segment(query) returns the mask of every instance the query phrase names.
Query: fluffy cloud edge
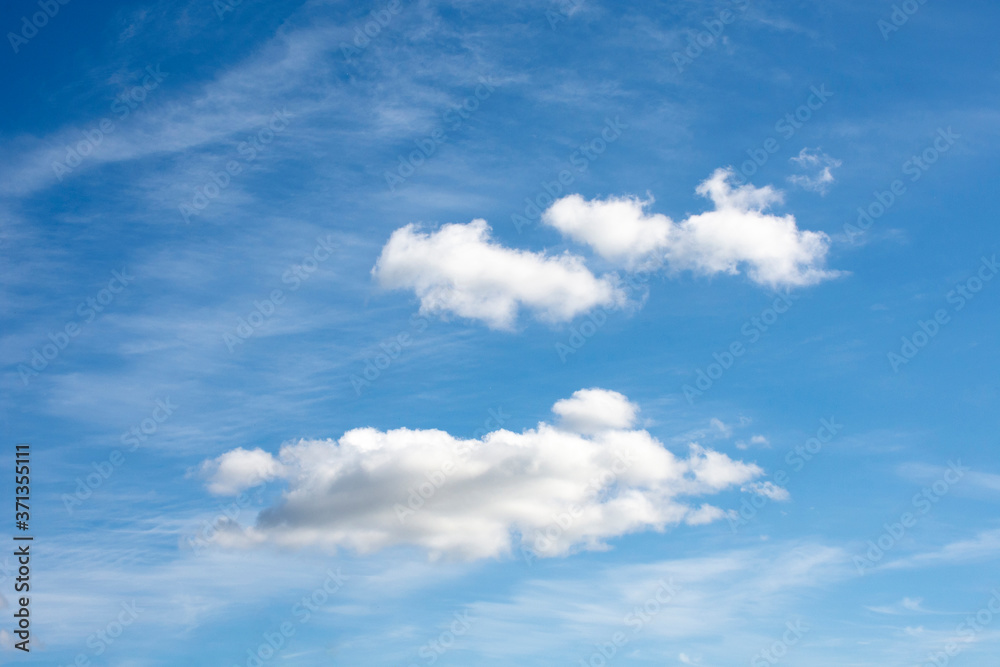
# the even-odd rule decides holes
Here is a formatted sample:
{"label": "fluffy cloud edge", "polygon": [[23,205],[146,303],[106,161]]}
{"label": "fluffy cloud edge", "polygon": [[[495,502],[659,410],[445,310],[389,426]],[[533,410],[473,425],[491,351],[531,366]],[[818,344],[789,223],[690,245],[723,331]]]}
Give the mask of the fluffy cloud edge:
{"label": "fluffy cloud edge", "polygon": [[451,315],[482,321],[492,329],[513,330],[522,310],[530,310],[541,320],[553,323],[566,322],[597,307],[616,308],[626,303],[625,293],[610,276],[597,277],[586,267],[583,258],[568,252],[558,255],[508,248],[495,241],[490,227],[485,220],[477,219],[467,224],[446,224],[433,231],[423,231],[417,225],[409,224],[393,232],[372,269],[372,277],[384,288],[412,290],[420,300],[422,314]]}
{"label": "fluffy cloud edge", "polygon": [[744,273],[755,283],[773,288],[803,287],[839,276],[841,272],[823,269],[831,241],[825,233],[799,229],[793,215],[778,216],[767,211],[783,202],[783,194],[770,186],[756,187],[751,184],[737,185],[735,172],[729,168],[719,168],[696,188],[696,193],[712,201],[714,209],[675,222],[665,215],[646,211],[653,201],[632,196],[587,200],[576,194],[559,199],[542,214],[542,221],[574,241],[590,246],[596,254],[618,266],[628,269],[665,267],[675,271],[688,270],[703,275]]}
{"label": "fluffy cloud edge", "polygon": [[[841,276],[843,272],[824,268],[831,242],[825,232],[799,229],[794,215],[777,215],[768,211],[784,201],[782,192],[770,186],[739,185],[732,168],[719,168],[697,186],[695,193],[710,200],[715,208],[677,222],[662,214],[647,211],[654,199],[625,196],[586,200],[579,194],[567,195],[552,203],[541,215],[541,221],[572,241],[586,246],[616,267],[630,271],[647,270],[690,271],[699,275],[744,274],[754,283],[774,289],[805,287]],[[493,238],[491,226],[481,218],[465,224],[449,223],[429,232],[412,223],[393,231],[370,272],[378,284],[387,289],[412,291],[419,298],[421,314],[477,320],[494,329],[514,331],[522,311],[530,311],[543,322],[563,323],[599,307],[611,309],[624,306],[628,300],[615,275],[596,276],[587,266],[583,257],[566,251],[561,256],[506,247]],[[810,165],[819,158],[804,151],[799,160]]]}
{"label": "fluffy cloud edge", "polygon": [[251,487],[274,480],[283,474],[282,466],[271,454],[259,448],[252,449],[236,448],[208,461],[203,462],[199,468],[199,474],[207,480],[207,488],[213,495],[236,495]]}
{"label": "fluffy cloud edge", "polygon": [[663,531],[678,524],[702,525],[727,517],[727,512],[703,500],[705,496],[742,488],[759,490],[751,485],[764,474],[761,468],[691,442],[685,455],[675,454],[645,430],[634,427],[638,407],[618,392],[595,388],[581,390],[552,406],[559,419],[555,425],[543,422],[518,434],[501,428],[476,439],[460,439],[438,430],[353,428],[338,439],[301,440],[283,445],[277,458],[260,450],[234,450],[205,463],[210,490],[235,492],[269,477],[288,483],[280,499],[264,509],[251,527],[228,523],[213,539],[222,546],[243,548],[267,544],[294,548],[312,546],[333,550],[346,549],[365,554],[396,546],[418,547],[431,557],[464,560],[509,557],[518,552],[529,558],[564,556],[582,550],[607,550],[609,540],[644,531]]}

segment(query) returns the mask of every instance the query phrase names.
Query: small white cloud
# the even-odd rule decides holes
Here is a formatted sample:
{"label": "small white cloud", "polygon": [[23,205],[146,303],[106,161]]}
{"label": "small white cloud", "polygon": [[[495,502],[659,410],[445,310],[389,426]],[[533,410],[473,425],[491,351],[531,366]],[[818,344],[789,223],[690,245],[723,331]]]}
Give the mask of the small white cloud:
{"label": "small white cloud", "polygon": [[259,448],[248,450],[237,448],[203,463],[200,468],[200,472],[208,481],[207,487],[210,492],[217,495],[235,495],[258,484],[274,479],[282,473],[281,464],[270,454]]}
{"label": "small white cloud", "polygon": [[688,525],[702,525],[710,523],[720,519],[726,516],[726,512],[718,507],[705,504],[694,510],[689,512],[685,520]]}
{"label": "small white cloud", "polygon": [[745,492],[750,492],[777,501],[786,501],[790,499],[790,495],[787,490],[769,481],[756,482],[742,486],[741,490]]}
{"label": "small white cloud", "polygon": [[720,432],[721,436],[727,438],[731,436],[732,432],[732,428],[717,418],[712,418],[710,421],[711,426]]}
{"label": "small white cloud", "polygon": [[750,438],[749,443],[743,440],[736,441],[736,446],[738,449],[745,450],[752,446],[758,446],[768,448],[770,447],[770,443],[766,437],[762,435],[754,435]]}
{"label": "small white cloud", "polygon": [[570,399],[561,399],[554,404],[552,411],[561,418],[560,425],[564,428],[577,433],[589,435],[612,429],[624,430],[630,427],[634,424],[638,408],[621,393],[602,389],[584,389],[576,391]]}
{"label": "small white cloud", "polygon": [[803,170],[810,170],[811,174],[792,175],[787,179],[792,183],[804,189],[825,195],[835,180],[831,170],[842,166],[842,161],[833,158],[818,149],[811,151],[807,148],[803,148],[797,156],[789,159]]}
{"label": "small white cloud", "polygon": [[614,308],[625,304],[625,293],[607,276],[599,278],[593,275],[580,257],[567,253],[555,256],[504,247],[491,238],[491,229],[485,220],[478,219],[466,224],[446,224],[436,231],[426,234],[411,224],[396,230],[383,249],[371,273],[384,288],[413,290],[421,301],[421,312],[427,314],[451,314],[482,321],[492,328],[508,330],[514,328],[521,307],[531,310],[543,321],[564,322],[599,306]]}
{"label": "small white cloud", "polygon": [[[294,547],[316,545],[332,549],[349,548],[364,553],[396,545],[415,545],[436,556],[470,559],[504,556],[518,547],[540,557],[562,556],[578,549],[605,549],[607,539],[645,530],[659,530],[682,523],[698,525],[725,517],[723,510],[694,499],[747,483],[764,474],[759,467],[692,443],[685,456],[674,454],[646,431],[632,428],[637,408],[620,393],[589,388],[555,404],[561,427],[544,423],[518,434],[500,429],[478,439],[462,440],[438,430],[356,428],[337,440],[303,440],[280,448],[280,474],[289,484],[280,501],[261,512],[255,525],[244,530],[235,525],[217,533],[216,541],[232,547],[268,543]],[[207,465],[220,469],[230,458],[226,455]],[[246,459],[237,449],[232,460]],[[241,485],[229,480],[229,489]]]}
{"label": "small white cloud", "polygon": [[722,273],[737,274],[742,270],[756,283],[773,287],[790,287],[814,284],[840,274],[822,269],[829,246],[829,237],[821,232],[799,231],[794,217],[769,214],[765,210],[783,201],[782,193],[770,187],[734,186],[735,173],[730,169],[718,169],[696,189],[697,193],[711,200],[716,208],[676,223],[666,216],[644,210],[652,203],[633,197],[586,201],[577,194],[562,198],[543,213],[543,221],[576,241],[588,244],[602,257],[627,268],[658,266],[665,262],[672,270],[688,270],[707,275]]}

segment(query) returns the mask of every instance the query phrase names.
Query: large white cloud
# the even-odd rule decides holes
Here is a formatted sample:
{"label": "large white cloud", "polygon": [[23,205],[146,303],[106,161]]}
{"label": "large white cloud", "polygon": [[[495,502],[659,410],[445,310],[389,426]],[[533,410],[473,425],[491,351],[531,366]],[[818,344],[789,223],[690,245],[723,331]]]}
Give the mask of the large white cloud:
{"label": "large white cloud", "polygon": [[740,273],[741,267],[754,282],[773,287],[791,287],[813,284],[839,274],[822,268],[829,246],[829,239],[823,232],[799,231],[793,215],[779,216],[765,212],[769,207],[782,202],[782,194],[770,187],[735,186],[732,181],[735,175],[730,169],[718,169],[695,192],[712,200],[715,209],[676,223],[663,214],[647,213],[646,209],[651,202],[632,197],[586,201],[579,195],[570,195],[559,200],[543,213],[543,221],[574,240],[590,245],[599,255],[623,267],[634,268],[665,263],[674,270],[691,270],[701,274]]}
{"label": "large white cloud", "polygon": [[[560,556],[577,549],[603,549],[607,539],[642,530],[660,530],[679,523],[700,524],[723,517],[725,512],[696,498],[750,483],[762,475],[762,469],[692,443],[684,455],[674,454],[646,431],[633,427],[637,408],[619,393],[589,388],[555,405],[561,419],[556,426],[543,422],[521,434],[499,429],[479,439],[460,439],[440,430],[397,429],[385,432],[366,427],[349,431],[337,440],[303,440],[283,446],[266,470],[275,471],[289,483],[279,502],[261,512],[253,527],[231,526],[216,535],[220,543],[238,547],[267,542],[292,547],[314,545],[329,548],[348,548],[365,553],[396,545],[412,545],[426,549],[431,555],[468,559],[503,556],[522,549],[534,556]],[[242,484],[229,473],[224,481],[210,483],[238,490],[259,479],[259,467],[247,467],[247,478]]]}
{"label": "large white cloud", "polygon": [[425,234],[412,224],[396,230],[385,245],[372,273],[383,287],[394,289],[412,289],[421,300],[421,311],[425,313],[451,313],[467,318],[481,320],[496,329],[511,329],[515,324],[521,307],[533,310],[542,320],[554,322],[567,321],[598,306],[616,307],[625,302],[625,296],[610,277],[598,278],[591,273],[581,258],[567,253],[555,256],[507,248],[492,240],[490,227],[485,220],[478,219],[466,224],[446,224],[436,231]]}

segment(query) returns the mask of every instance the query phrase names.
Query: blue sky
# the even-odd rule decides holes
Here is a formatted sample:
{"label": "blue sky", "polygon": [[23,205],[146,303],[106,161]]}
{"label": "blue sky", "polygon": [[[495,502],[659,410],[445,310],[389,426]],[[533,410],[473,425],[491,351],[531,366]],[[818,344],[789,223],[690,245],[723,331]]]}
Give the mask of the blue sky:
{"label": "blue sky", "polygon": [[[0,184],[2,275],[3,430],[7,444],[32,443],[33,629],[31,654],[14,650],[9,616],[0,633],[5,659],[32,665],[262,665],[994,665],[1000,641],[997,415],[998,231],[997,7],[991,2],[774,2],[574,3],[80,2],[12,2],[3,20]],[[4,609],[13,611],[11,556],[2,568]]]}

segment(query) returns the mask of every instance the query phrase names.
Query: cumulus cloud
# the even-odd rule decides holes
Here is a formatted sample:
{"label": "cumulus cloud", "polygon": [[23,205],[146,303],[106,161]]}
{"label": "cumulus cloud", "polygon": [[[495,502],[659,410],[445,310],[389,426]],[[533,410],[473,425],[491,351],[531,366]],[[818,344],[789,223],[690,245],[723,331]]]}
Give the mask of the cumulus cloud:
{"label": "cumulus cloud", "polygon": [[[764,473],[759,467],[692,443],[682,456],[667,449],[647,431],[633,428],[638,408],[619,392],[587,388],[554,405],[559,424],[542,423],[520,433],[500,429],[477,439],[460,439],[440,430],[358,428],[337,439],[303,440],[283,446],[277,458],[266,456],[266,471],[276,471],[289,484],[281,499],[261,512],[253,526],[217,532],[217,542],[234,547],[268,543],[294,547],[312,545],[333,549],[348,548],[364,554],[398,544],[424,548],[433,557],[472,559],[503,556],[518,551],[538,557],[565,555],[579,549],[604,549],[609,538],[645,530],[659,530],[682,523],[696,525],[724,518],[725,512],[697,498],[753,482]],[[250,480],[229,479],[233,490]]]}
{"label": "cumulus cloud", "polygon": [[835,180],[831,170],[841,166],[842,162],[824,153],[820,149],[811,150],[803,147],[798,156],[789,159],[803,170],[807,170],[813,173],[792,175],[787,179],[792,183],[804,189],[816,192],[825,195]]}
{"label": "cumulus cloud", "polygon": [[628,429],[634,422],[638,408],[621,393],[600,389],[584,389],[574,392],[571,398],[558,400],[553,407],[553,412],[560,417],[562,426],[581,434],[592,434],[611,429]]}
{"label": "cumulus cloud", "polygon": [[711,200],[716,208],[676,223],[665,215],[645,211],[653,201],[629,197],[587,201],[579,195],[570,195],[559,200],[543,213],[543,221],[573,240],[590,245],[603,258],[629,269],[658,266],[664,263],[674,270],[689,270],[706,275],[721,273],[738,274],[742,270],[756,283],[773,287],[792,287],[814,284],[839,274],[822,268],[829,248],[829,239],[825,233],[799,230],[793,215],[778,216],[765,211],[783,201],[782,193],[769,186],[758,188],[750,184],[739,186],[734,184],[735,173],[730,169],[718,169],[695,190],[698,194]]}
{"label": "cumulus cloud", "polygon": [[557,229],[565,236],[577,242],[589,245],[600,255],[618,265],[631,269],[656,261],[656,254],[667,248],[676,229],[672,220],[661,214],[647,214],[644,209],[653,200],[645,201],[627,197],[588,201],[577,193],[557,200],[542,215],[543,222]]}
{"label": "cumulus cloud", "polygon": [[446,224],[436,231],[425,234],[412,224],[396,230],[385,245],[371,273],[384,288],[413,290],[421,301],[421,312],[428,314],[451,314],[483,321],[494,329],[513,329],[521,307],[531,310],[542,320],[553,322],[567,321],[598,306],[617,307],[625,303],[625,294],[610,277],[596,277],[585,265],[582,258],[568,253],[556,256],[504,247],[491,238],[491,229],[485,220],[478,219],[466,224]]}
{"label": "cumulus cloud", "polygon": [[211,493],[219,495],[235,495],[258,484],[272,480],[281,475],[281,465],[268,453],[259,448],[249,450],[238,448],[201,464],[200,473],[208,480],[207,487]]}

